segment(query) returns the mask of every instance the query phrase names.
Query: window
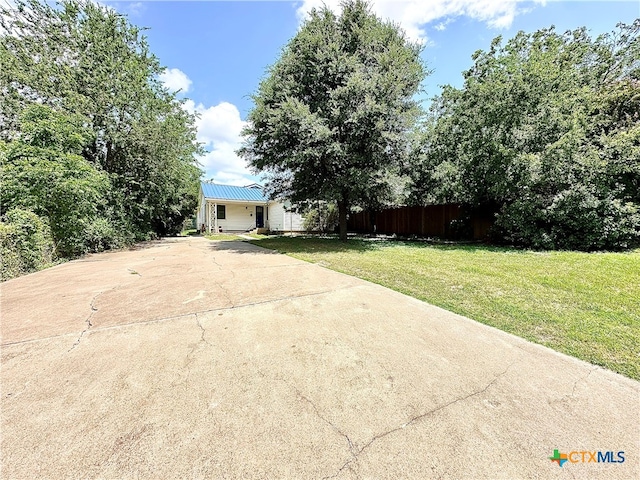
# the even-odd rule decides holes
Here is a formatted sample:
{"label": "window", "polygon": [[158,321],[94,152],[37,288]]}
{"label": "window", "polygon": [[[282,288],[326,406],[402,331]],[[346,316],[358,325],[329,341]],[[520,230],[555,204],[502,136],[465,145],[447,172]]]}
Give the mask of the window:
{"label": "window", "polygon": [[221,220],[226,218],[226,206],[224,205],[217,205],[217,210],[216,215],[217,219]]}

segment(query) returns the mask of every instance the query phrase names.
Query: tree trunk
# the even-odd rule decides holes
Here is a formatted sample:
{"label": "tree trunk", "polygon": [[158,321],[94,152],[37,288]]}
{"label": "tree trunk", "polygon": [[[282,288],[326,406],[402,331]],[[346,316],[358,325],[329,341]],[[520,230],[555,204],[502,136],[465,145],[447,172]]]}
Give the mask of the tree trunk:
{"label": "tree trunk", "polygon": [[112,173],[113,161],[113,147],[112,143],[109,139],[106,143],[106,153],[104,166],[104,170],[109,173]]}
{"label": "tree trunk", "polygon": [[339,215],[339,235],[340,241],[345,242],[347,241],[347,204],[344,200],[338,203]]}

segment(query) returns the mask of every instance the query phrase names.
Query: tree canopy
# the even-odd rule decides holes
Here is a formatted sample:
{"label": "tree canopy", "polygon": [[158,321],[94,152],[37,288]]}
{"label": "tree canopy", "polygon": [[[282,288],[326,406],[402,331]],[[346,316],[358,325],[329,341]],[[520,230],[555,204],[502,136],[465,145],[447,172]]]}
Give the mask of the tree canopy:
{"label": "tree canopy", "polygon": [[406,172],[412,176],[412,195],[415,202],[458,202],[473,208],[491,209],[496,215],[494,239],[539,248],[569,248],[586,250],[629,247],[640,240],[640,23],[638,19],[633,25],[620,24],[616,31],[592,39],[585,28],[560,34],[553,27],[528,34],[521,32],[504,44],[499,36],[488,51],[478,51],[473,55],[474,65],[464,73],[464,86],[459,89],[447,86],[434,102],[415,150],[411,168]]}
{"label": "tree canopy", "polygon": [[194,117],[185,111],[181,100],[163,87],[158,78],[163,68],[151,52],[141,30],[112,9],[90,1],[63,0],[55,6],[36,0],[18,0],[15,6],[3,6],[0,10],[0,87],[3,99],[0,108],[1,173],[3,182],[1,202],[2,216],[14,208],[31,210],[49,223],[59,255],[68,256],[129,241],[175,232],[195,207],[200,170],[194,155],[201,152],[195,138]]}
{"label": "tree canopy", "polygon": [[339,212],[341,239],[346,240],[346,219],[348,207],[358,205],[374,205],[390,194],[389,177],[396,171],[407,152],[407,136],[419,113],[414,97],[427,72],[420,57],[421,45],[410,42],[398,26],[377,18],[362,0],[350,0],[343,3],[342,13],[338,16],[326,7],[313,10],[295,37],[286,45],[280,58],[270,69],[253,98],[255,105],[248,117],[248,125],[244,131],[246,142],[238,152],[258,172],[264,172],[267,180],[266,189],[271,196],[284,196],[295,202],[320,200],[337,203]]}

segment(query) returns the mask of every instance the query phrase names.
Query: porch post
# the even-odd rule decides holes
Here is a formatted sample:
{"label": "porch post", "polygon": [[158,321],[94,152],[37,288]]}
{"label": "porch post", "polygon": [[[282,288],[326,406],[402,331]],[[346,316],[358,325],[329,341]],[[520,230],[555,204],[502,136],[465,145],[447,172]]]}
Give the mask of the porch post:
{"label": "porch post", "polygon": [[211,231],[211,202],[207,202],[207,219],[208,217],[207,224],[207,230],[210,235]]}
{"label": "porch post", "polygon": [[214,206],[214,224],[215,234],[218,234],[219,232],[218,226],[217,207],[217,203],[215,203]]}

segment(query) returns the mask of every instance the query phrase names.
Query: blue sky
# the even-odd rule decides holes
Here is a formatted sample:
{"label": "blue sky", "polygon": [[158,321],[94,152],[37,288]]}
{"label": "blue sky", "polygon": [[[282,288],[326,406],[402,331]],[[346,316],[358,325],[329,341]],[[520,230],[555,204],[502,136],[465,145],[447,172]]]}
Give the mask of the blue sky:
{"label": "blue sky", "polygon": [[[324,4],[338,12],[340,0],[263,1],[154,1],[118,2],[101,0],[127,16],[132,24],[148,28],[146,34],[152,51],[167,69],[162,79],[170,89],[182,89],[181,96],[188,99],[186,108],[199,113],[198,138],[209,152],[200,159],[207,179],[212,178],[218,183],[241,185],[259,181],[235,153],[241,142],[240,131],[252,106],[250,96],[256,89],[268,66],[277,60],[282,48],[295,35],[308,10]],[[400,24],[410,37],[425,43],[423,57],[433,74],[424,81],[424,105],[428,107],[428,99],[439,92],[439,84],[463,85],[461,72],[471,67],[471,56],[474,51],[487,48],[494,37],[501,35],[507,40],[521,30],[529,32],[555,25],[558,32],[585,26],[595,35],[613,30],[618,22],[630,23],[640,16],[640,1],[510,0],[372,0],[372,8],[380,17],[389,18]]]}

